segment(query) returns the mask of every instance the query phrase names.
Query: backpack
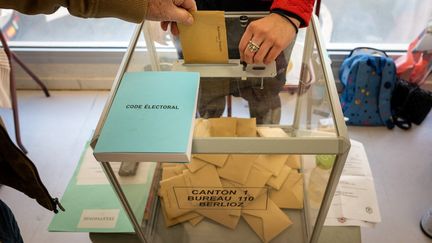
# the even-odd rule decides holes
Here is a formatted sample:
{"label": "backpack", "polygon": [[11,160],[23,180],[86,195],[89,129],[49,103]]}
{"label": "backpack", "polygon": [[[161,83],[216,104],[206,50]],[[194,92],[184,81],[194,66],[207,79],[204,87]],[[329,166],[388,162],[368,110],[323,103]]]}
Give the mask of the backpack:
{"label": "backpack", "polygon": [[396,70],[394,62],[385,52],[370,48],[355,48],[343,62],[340,69],[339,77],[343,86],[343,91],[340,98],[343,112],[345,117],[348,118],[347,125],[380,126],[384,125],[390,128],[394,127],[391,110],[391,98],[393,90],[396,84]]}

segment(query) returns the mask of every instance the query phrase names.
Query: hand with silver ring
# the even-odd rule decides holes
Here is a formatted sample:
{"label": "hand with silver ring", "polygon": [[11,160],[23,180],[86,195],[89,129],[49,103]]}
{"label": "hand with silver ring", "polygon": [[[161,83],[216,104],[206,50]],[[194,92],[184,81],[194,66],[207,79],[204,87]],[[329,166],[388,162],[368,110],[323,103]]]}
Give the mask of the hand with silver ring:
{"label": "hand with silver ring", "polygon": [[247,47],[248,50],[253,53],[257,52],[259,50],[260,46],[252,41],[253,40],[249,40]]}
{"label": "hand with silver ring", "polygon": [[[296,34],[296,30],[290,22],[283,17],[272,12],[271,14],[258,20],[251,22],[248,26],[239,43],[240,59],[249,64],[261,64],[263,63],[268,64],[275,60],[278,55],[294,40]],[[299,25],[300,23],[294,19],[294,22]]]}

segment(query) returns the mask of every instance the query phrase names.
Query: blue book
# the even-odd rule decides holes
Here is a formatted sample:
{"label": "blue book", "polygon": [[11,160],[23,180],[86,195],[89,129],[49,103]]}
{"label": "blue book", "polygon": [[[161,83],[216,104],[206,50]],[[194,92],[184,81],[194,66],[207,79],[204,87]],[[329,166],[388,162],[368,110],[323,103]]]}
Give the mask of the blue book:
{"label": "blue book", "polygon": [[125,73],[117,90],[94,150],[94,156],[99,161],[146,162],[189,162],[191,157],[191,147],[193,132],[193,123],[195,119],[196,107],[199,85],[199,74],[191,72],[130,72]]}

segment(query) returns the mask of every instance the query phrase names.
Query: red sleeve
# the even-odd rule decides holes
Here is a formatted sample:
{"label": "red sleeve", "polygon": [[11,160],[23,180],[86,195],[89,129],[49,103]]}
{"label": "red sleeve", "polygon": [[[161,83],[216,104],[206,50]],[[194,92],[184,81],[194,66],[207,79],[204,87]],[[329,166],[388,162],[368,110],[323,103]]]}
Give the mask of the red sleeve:
{"label": "red sleeve", "polygon": [[315,0],[274,0],[271,7],[271,10],[275,9],[279,9],[284,11],[284,12],[288,13],[287,15],[291,17],[297,18],[301,23],[300,27],[304,27],[308,26],[313,10]]}

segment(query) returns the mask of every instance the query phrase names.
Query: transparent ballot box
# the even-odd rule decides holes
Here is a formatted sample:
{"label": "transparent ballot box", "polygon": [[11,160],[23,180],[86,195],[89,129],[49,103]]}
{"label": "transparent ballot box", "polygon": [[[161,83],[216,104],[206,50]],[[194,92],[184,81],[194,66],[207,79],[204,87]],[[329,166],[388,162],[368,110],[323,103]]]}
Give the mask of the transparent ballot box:
{"label": "transparent ballot box", "polygon": [[[229,62],[225,64],[185,64],[177,39],[159,30],[157,23],[147,21],[137,27],[113,85],[110,95],[93,137],[92,146],[96,145],[117,90],[125,73],[140,71],[180,71],[200,73],[200,84],[192,145],[192,159],[190,163],[100,161],[138,237],[141,242],[297,242],[318,242],[320,234],[350,147],[349,140],[326,50],[323,45],[317,18],[313,17],[308,28],[300,30],[294,42],[272,64],[243,66],[235,52],[243,30],[239,20],[246,17],[251,20],[262,17],[264,13],[225,13],[229,54]],[[142,188],[132,185],[134,180],[141,182]],[[142,196],[144,190],[147,196]]]}

